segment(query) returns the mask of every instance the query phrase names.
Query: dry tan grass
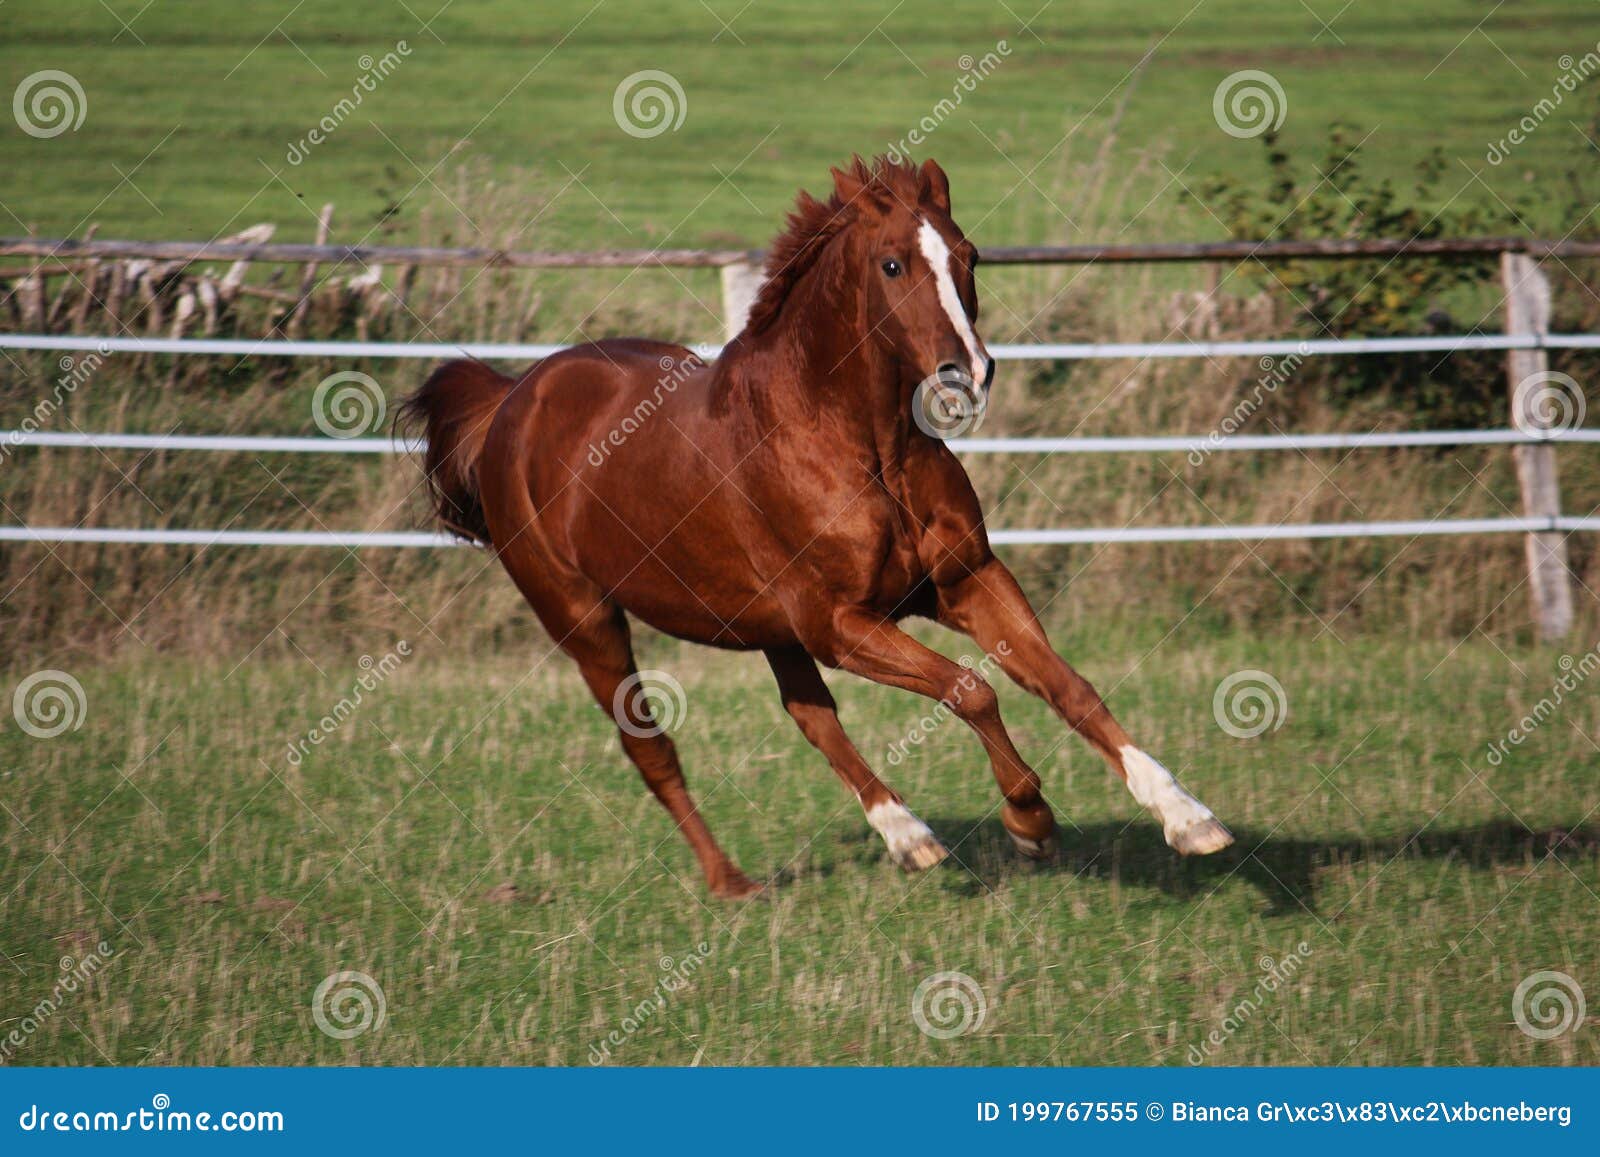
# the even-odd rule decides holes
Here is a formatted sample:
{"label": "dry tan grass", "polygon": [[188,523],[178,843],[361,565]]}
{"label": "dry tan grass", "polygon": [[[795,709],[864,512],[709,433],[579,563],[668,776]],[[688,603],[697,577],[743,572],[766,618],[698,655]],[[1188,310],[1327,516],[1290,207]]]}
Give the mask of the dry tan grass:
{"label": "dry tan grass", "polygon": [[[47,653],[105,653],[139,645],[207,653],[245,641],[271,648],[350,638],[379,623],[482,645],[526,637],[530,623],[509,585],[475,552],[227,548],[8,546],[0,548],[0,613],[11,662],[32,666]],[[1195,613],[1216,625],[1346,631],[1356,624],[1433,636],[1525,631],[1528,614],[1520,539],[1503,536],[1193,545],[1019,548],[1005,552],[1053,621],[1074,632],[1126,617],[1155,622]],[[1437,451],[1215,453],[1197,466],[1178,453],[968,459],[993,527],[1117,526],[1493,517],[1517,513],[1517,493],[1508,450],[1467,448]],[[344,457],[14,450],[0,461],[0,515],[8,524],[265,528],[411,528],[427,525],[415,462]],[[687,341],[715,335],[716,278],[701,271],[421,271],[392,338],[571,341],[633,331]],[[1142,267],[986,269],[984,327],[990,341],[1282,337],[1291,322],[1238,271]],[[983,435],[1205,433],[1216,429],[1267,372],[1251,358],[1005,364]],[[311,434],[311,391],[340,364],[154,360],[113,356],[46,423],[50,429]],[[1148,155],[1122,165],[1110,144],[1078,157],[1064,150],[1050,188],[1078,227],[1061,226],[1061,238],[1180,234],[1194,222],[1130,219],[1123,191],[1160,162]],[[442,244],[536,245],[541,186],[534,176],[498,183],[467,167],[449,185],[450,202],[471,207],[473,227],[443,199],[428,210],[426,240]],[[1248,432],[1403,429],[1410,418],[1399,410],[1336,408],[1322,400],[1317,359],[1306,359],[1241,427]],[[20,356],[0,366],[0,427],[17,425],[61,373],[52,357]],[[1600,464],[1580,446],[1562,455],[1566,508],[1585,514],[1600,502]],[[393,404],[426,370],[415,362],[368,364]],[[1587,589],[1600,589],[1593,547],[1582,535],[1572,540],[1575,570]],[[326,332],[348,337],[341,319],[320,319]]]}

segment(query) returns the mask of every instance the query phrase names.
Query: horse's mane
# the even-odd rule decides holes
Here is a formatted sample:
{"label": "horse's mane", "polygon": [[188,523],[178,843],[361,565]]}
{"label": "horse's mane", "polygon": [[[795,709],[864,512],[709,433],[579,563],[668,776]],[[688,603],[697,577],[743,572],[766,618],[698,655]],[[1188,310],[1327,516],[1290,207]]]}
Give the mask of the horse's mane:
{"label": "horse's mane", "polygon": [[[802,189],[783,229],[770,248],[765,265],[763,283],[747,317],[747,332],[758,333],[774,323],[794,286],[814,267],[831,240],[854,221],[862,201],[887,205],[897,202],[910,208],[920,205],[928,191],[917,167],[908,161],[896,161],[885,155],[868,162],[856,155],[844,170],[835,170],[835,189],[821,202]],[[848,196],[840,187],[850,187]]]}

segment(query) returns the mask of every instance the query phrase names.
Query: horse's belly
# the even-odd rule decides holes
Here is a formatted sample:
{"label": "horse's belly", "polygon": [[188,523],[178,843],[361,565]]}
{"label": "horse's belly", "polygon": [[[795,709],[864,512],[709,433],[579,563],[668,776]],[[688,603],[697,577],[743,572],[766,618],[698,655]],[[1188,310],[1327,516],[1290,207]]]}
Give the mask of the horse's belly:
{"label": "horse's belly", "polygon": [[[670,635],[717,646],[745,649],[786,645],[795,642],[794,631],[777,597],[776,588],[754,570],[740,543],[732,539],[702,508],[685,518],[670,511],[646,525],[629,526],[615,516],[613,507],[597,503],[582,512],[581,529],[569,541],[580,570],[634,617]],[[654,529],[675,515],[681,522],[664,533]]]}
{"label": "horse's belly", "polygon": [[797,641],[788,618],[772,593],[752,584],[738,583],[728,574],[713,576],[685,572],[684,568],[671,568],[647,556],[628,574],[607,585],[613,598],[630,614],[658,630],[680,638],[731,649],[754,649],[788,645]]}

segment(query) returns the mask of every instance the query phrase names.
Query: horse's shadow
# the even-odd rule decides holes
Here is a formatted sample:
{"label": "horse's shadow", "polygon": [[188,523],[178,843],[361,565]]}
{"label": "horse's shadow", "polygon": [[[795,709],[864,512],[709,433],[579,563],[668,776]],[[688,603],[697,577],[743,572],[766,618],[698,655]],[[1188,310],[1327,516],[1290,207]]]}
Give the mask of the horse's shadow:
{"label": "horse's shadow", "polygon": [[997,816],[978,820],[945,817],[927,821],[953,853],[943,868],[964,871],[965,878],[955,889],[979,896],[1016,875],[1043,872],[1089,880],[1115,878],[1123,883],[1152,887],[1179,899],[1203,897],[1230,879],[1244,880],[1262,892],[1270,916],[1317,910],[1317,873],[1330,867],[1372,865],[1380,868],[1399,859],[1453,861],[1481,870],[1520,865],[1533,867],[1551,853],[1564,858],[1593,854],[1600,846],[1600,826],[1583,824],[1532,829],[1504,818],[1455,829],[1429,827],[1410,835],[1308,839],[1235,828],[1235,845],[1210,857],[1180,858],[1167,847],[1158,826],[1146,820],[1097,822],[1079,826],[1061,822],[1059,854],[1050,862],[1034,863],[1020,859]]}

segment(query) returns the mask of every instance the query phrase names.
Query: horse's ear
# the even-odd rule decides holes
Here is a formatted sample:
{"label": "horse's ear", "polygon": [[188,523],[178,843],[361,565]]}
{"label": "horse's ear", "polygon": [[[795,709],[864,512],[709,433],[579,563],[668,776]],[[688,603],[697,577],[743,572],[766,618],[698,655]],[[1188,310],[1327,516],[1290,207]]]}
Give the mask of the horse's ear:
{"label": "horse's ear", "polygon": [[930,157],[922,165],[919,171],[919,196],[948,215],[951,205],[948,180],[944,170]]}
{"label": "horse's ear", "polygon": [[870,183],[870,172],[859,156],[855,156],[847,166],[830,168],[830,172],[834,182],[834,192],[841,202],[849,204],[857,198]]}

